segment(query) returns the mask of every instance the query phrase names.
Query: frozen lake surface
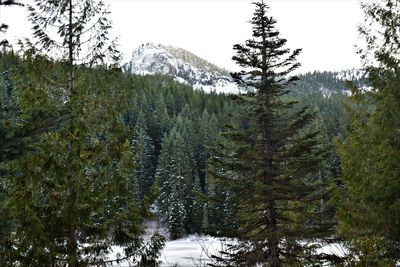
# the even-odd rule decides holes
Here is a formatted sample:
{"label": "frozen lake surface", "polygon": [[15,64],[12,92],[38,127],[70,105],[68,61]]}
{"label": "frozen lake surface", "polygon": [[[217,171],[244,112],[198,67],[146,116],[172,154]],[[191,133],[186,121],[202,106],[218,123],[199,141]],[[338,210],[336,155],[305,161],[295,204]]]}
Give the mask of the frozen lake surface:
{"label": "frozen lake surface", "polygon": [[[193,235],[190,235],[182,239],[171,241],[167,241],[165,247],[159,260],[161,261],[161,267],[195,267],[204,266],[210,261],[208,256],[211,254],[218,254],[218,250],[219,251],[224,248],[225,243],[218,239],[213,237]],[[115,267],[125,267],[132,266],[127,262],[122,262],[122,263],[112,265]],[[118,252],[122,252],[121,248],[115,248],[112,254],[116,255]]]}
{"label": "frozen lake surface", "polygon": [[216,238],[204,236],[191,235],[183,239],[176,240],[167,242],[164,250],[160,259],[162,262],[161,267],[165,267],[174,266],[176,265],[181,267],[204,266],[210,262],[209,256],[212,254],[216,254],[223,249],[225,243]]}
{"label": "frozen lake surface", "polygon": [[[213,254],[215,255],[219,255],[218,251],[224,250],[229,241],[222,241],[217,238],[206,236],[191,235],[182,239],[171,241],[167,241],[165,247],[159,260],[161,261],[161,267],[202,267],[211,262],[209,256]],[[322,247],[319,251],[329,254],[333,254],[342,256],[346,253],[341,246],[337,244],[333,244]],[[124,262],[117,265],[112,265],[116,267],[126,267],[131,266],[128,262]],[[118,249],[113,252],[117,253]]]}

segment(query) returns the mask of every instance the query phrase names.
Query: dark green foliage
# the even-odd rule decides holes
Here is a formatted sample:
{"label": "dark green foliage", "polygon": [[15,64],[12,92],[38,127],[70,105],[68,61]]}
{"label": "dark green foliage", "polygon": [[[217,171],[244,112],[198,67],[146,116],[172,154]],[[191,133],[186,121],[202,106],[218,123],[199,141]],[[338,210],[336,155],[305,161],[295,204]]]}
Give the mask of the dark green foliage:
{"label": "dark green foliage", "polygon": [[[130,258],[139,252],[149,262],[163,245],[162,237],[145,245],[140,237],[142,233],[141,224],[142,220],[135,197],[135,189],[130,180],[132,169],[132,153],[128,139],[131,133],[125,128],[121,115],[125,108],[124,101],[129,98],[125,90],[130,83],[130,79],[123,80],[121,73],[102,69],[77,69],[78,79],[76,85],[78,89],[81,109],[69,109],[75,112],[73,118],[77,118],[72,125],[53,133],[49,133],[43,136],[43,143],[35,145],[36,153],[25,157],[14,164],[17,174],[9,178],[9,194],[4,204],[12,222],[13,230],[7,240],[12,244],[13,250],[7,252],[6,257],[12,259],[12,264],[26,264],[39,266],[48,265],[64,265],[70,252],[64,246],[68,237],[68,224],[73,223],[77,230],[76,240],[85,246],[77,251],[78,261],[99,265],[103,262],[116,259],[107,259],[106,256],[112,244],[124,247],[127,254],[124,258]],[[33,109],[59,109],[62,105],[62,100],[47,90],[47,97],[43,96],[33,103],[31,97],[29,107]],[[29,92],[28,84],[37,84],[29,79],[34,64],[44,70],[37,60],[18,66],[24,71],[23,81],[14,83],[17,89],[23,92]],[[69,190],[73,190],[76,197],[72,211],[67,204],[70,196]],[[157,249],[146,255],[144,246],[149,246]]]}
{"label": "dark green foliage", "polygon": [[[50,108],[49,103],[50,92],[46,92],[47,89],[35,87],[37,81],[32,81],[22,90],[19,85],[27,81],[20,77],[29,76],[24,73],[23,66],[30,67],[25,62],[15,55],[8,53],[2,53],[0,56],[0,70],[2,74],[0,81],[0,198],[0,222],[1,226],[0,235],[0,264],[12,265],[16,259],[12,249],[16,247],[13,245],[16,223],[16,218],[7,204],[10,200],[13,193],[15,193],[13,186],[13,179],[22,173],[20,169],[14,162],[38,152],[39,148],[47,134],[62,129],[64,125],[68,122],[68,112],[63,108],[54,109]],[[42,58],[35,62],[38,67],[40,67],[43,73],[47,71],[55,71],[54,64]]]}
{"label": "dark green foliage", "polygon": [[[400,159],[400,150],[398,136],[400,110],[398,92],[399,70],[382,72],[379,78],[379,84],[373,83],[377,91],[366,94],[358,93],[352,98],[364,106],[368,103],[375,108],[371,111],[365,108],[352,109],[351,114],[351,123],[348,130],[348,138],[339,145],[339,154],[341,158],[343,173],[341,179],[345,185],[337,193],[340,194],[338,214],[340,224],[339,231],[346,236],[357,239],[365,238],[378,241],[384,237],[390,249],[381,254],[382,258],[398,258],[399,252],[399,217],[398,196],[400,188],[398,168],[398,163]],[[360,244],[357,240],[354,245]]]}
{"label": "dark green foliage", "polygon": [[[155,263],[164,242],[162,237],[156,235],[145,245],[142,239],[142,215],[135,197],[135,182],[130,178],[133,171],[131,145],[129,141],[131,134],[123,123],[122,115],[127,111],[129,96],[127,89],[131,83],[131,79],[122,74],[120,70],[98,65],[94,68],[86,68],[82,63],[93,64],[118,59],[117,51],[112,46],[106,46],[109,23],[105,17],[104,4],[100,1],[35,1],[35,7],[29,7],[35,33],[42,50],[52,57],[57,58],[54,50],[61,51],[61,62],[53,63],[48,56],[38,54],[35,48],[29,49],[19,67],[15,87],[19,95],[21,114],[27,114],[36,123],[41,122],[32,115],[51,113],[58,119],[63,109],[67,110],[70,118],[65,127],[53,133],[47,131],[41,138],[43,142],[35,144],[35,153],[21,158],[9,166],[17,172],[8,178],[4,203],[7,219],[13,228],[5,237],[8,248],[1,257],[5,265],[55,266],[103,265],[118,259],[107,259],[111,246],[121,246],[124,250],[123,259]],[[49,33],[55,27],[62,42],[51,39]],[[83,49],[89,49],[84,56]]]}
{"label": "dark green foliage", "polygon": [[237,203],[235,199],[236,195],[221,181],[217,178],[225,175],[225,168],[222,163],[222,160],[229,152],[234,150],[234,145],[221,137],[218,137],[214,146],[210,150],[210,155],[207,168],[207,177],[209,182],[207,190],[207,223],[205,226],[205,231],[215,236],[228,237],[236,237],[239,226]]}
{"label": "dark green foliage", "polygon": [[[167,215],[167,221],[169,224],[171,238],[174,239],[181,237],[185,232],[193,232],[192,228],[197,224],[202,222],[197,220],[196,211],[198,210],[195,196],[193,190],[200,188],[198,177],[193,162],[193,156],[187,134],[187,130],[174,127],[171,131],[169,135],[164,138],[159,163],[157,167],[157,179],[160,190],[160,197],[159,204],[161,213]],[[183,119],[178,116],[177,125],[185,126]]]}
{"label": "dark green foliage", "polygon": [[368,83],[365,78],[362,70],[350,70],[339,72],[316,72],[299,75],[299,81],[290,86],[291,90],[287,96],[288,100],[294,100],[298,101],[300,106],[309,107],[319,114],[324,130],[328,137],[327,144],[331,144],[330,149],[328,163],[329,161],[329,168],[335,180],[339,181],[340,171],[340,162],[334,145],[336,139],[342,140],[346,134],[346,128],[348,124],[348,116],[345,110],[345,105],[348,104],[348,94],[350,94],[350,90],[347,86],[347,82],[351,82],[359,86],[367,86]]}
{"label": "dark green foliage", "polygon": [[140,112],[137,121],[135,129],[135,135],[132,141],[135,147],[134,158],[135,172],[134,176],[137,183],[138,196],[141,201],[148,194],[150,189],[154,182],[155,170],[154,160],[155,156],[154,146],[151,139],[147,135],[147,126],[144,116],[143,112]]}
{"label": "dark green foliage", "polygon": [[[34,111],[26,108],[27,103],[21,103],[21,91],[14,91],[13,75],[15,76],[21,63],[19,58],[12,54],[1,54],[0,62],[0,69],[2,72],[0,79],[0,121],[1,125],[0,132],[0,162],[13,160],[19,158],[27,152],[33,151],[33,146],[35,142],[39,141],[41,135],[45,132],[49,132],[59,128],[66,123],[68,115],[66,110],[46,110],[46,103],[42,103],[42,109]],[[26,90],[23,94],[37,94],[37,96],[44,93],[42,89],[35,92]],[[40,63],[45,67],[49,62],[43,59]]]}
{"label": "dark green foliage", "polygon": [[[394,266],[400,255],[400,221],[399,197],[400,187],[399,174],[400,146],[399,132],[400,122],[400,90],[399,86],[400,76],[400,61],[397,54],[400,48],[398,27],[393,27],[400,17],[400,1],[366,2],[363,6],[366,17],[366,23],[360,30],[367,42],[367,49],[360,52],[365,61],[368,77],[372,87],[371,91],[366,92],[353,86],[352,106],[349,106],[350,122],[346,139],[339,144],[339,154],[341,158],[343,171],[342,179],[344,184],[337,192],[339,205],[337,214],[339,221],[339,233],[348,238],[353,261],[355,266],[362,266],[366,261],[369,266]],[[367,56],[372,54],[378,64],[371,65]],[[384,31],[376,31],[378,26]]]}
{"label": "dark green foliage", "polygon": [[316,117],[305,108],[296,108],[294,103],[283,97],[288,93],[289,85],[296,81],[296,77],[287,78],[289,74],[299,66],[295,59],[301,51],[285,48],[286,40],[281,38],[275,27],[276,21],[267,14],[269,8],[263,1],[255,3],[256,9],[251,22],[253,29],[253,38],[246,41],[245,45],[235,45],[236,55],[232,58],[246,70],[232,75],[237,81],[248,89],[248,94],[237,96],[237,100],[243,107],[245,112],[239,115],[237,124],[231,126],[225,136],[232,144],[222,144],[223,157],[214,157],[214,173],[223,189],[227,189],[237,207],[239,228],[235,234],[239,241],[238,245],[234,245],[222,261],[229,260],[233,266],[253,266],[263,263],[267,266],[304,265],[317,263],[322,264],[324,258],[316,253],[317,240],[321,241],[332,233],[332,222],[325,215],[325,209],[320,203],[327,199],[326,178],[322,179],[323,163],[327,156],[326,149],[320,144],[321,134],[313,124]]}
{"label": "dark green foliage", "polygon": [[[347,115],[343,106],[347,101],[347,97],[350,92],[346,84],[347,79],[359,86],[364,86],[368,83],[364,80],[361,70],[351,70],[343,73],[335,72],[316,72],[299,75],[299,80],[295,84],[291,86],[291,91],[287,96],[297,99],[300,105],[304,106],[315,107],[321,116],[326,125],[328,136],[332,139],[337,136],[342,137],[345,135],[345,128],[347,124]],[[348,77],[344,78],[342,74],[346,74]]]}
{"label": "dark green foliage", "polygon": [[[131,102],[131,109],[125,116],[125,122],[133,127],[146,122],[139,128],[144,128],[149,139],[154,147],[150,158],[151,164],[146,173],[152,173],[151,181],[157,180],[157,184],[150,191],[151,195],[157,191],[161,195],[158,203],[159,215],[173,228],[177,228],[176,234],[170,233],[174,238],[189,233],[200,233],[207,224],[207,217],[203,216],[206,211],[200,193],[208,194],[208,188],[212,186],[206,171],[208,159],[211,155],[211,149],[219,135],[219,127],[229,120],[226,113],[235,111],[237,107],[226,95],[209,94],[199,91],[193,91],[190,87],[177,83],[166,77],[158,76],[148,76],[142,77],[136,76],[134,80],[133,98]],[[174,165],[179,160],[180,170],[184,169],[185,177],[180,185],[176,173],[176,165]],[[184,216],[176,216],[171,214],[178,214],[184,208]],[[177,200],[172,209],[170,205],[171,199]],[[147,191],[146,187],[139,186],[139,190]],[[172,185],[176,186],[173,193]],[[154,174],[157,167],[157,175]]]}
{"label": "dark green foliage", "polygon": [[[206,171],[208,167],[207,162],[211,154],[212,148],[218,138],[221,126],[229,120],[227,113],[236,111],[237,107],[226,95],[209,94],[199,91],[193,91],[190,87],[177,83],[166,77],[158,76],[148,76],[140,77],[134,77],[133,98],[130,103],[131,109],[125,116],[125,122],[132,127],[145,123],[140,128],[144,129],[154,149],[150,158],[151,166],[145,173],[153,173],[151,181],[157,180],[156,184],[150,191],[151,195],[157,191],[160,195],[157,208],[161,217],[168,223],[171,228],[178,229],[170,235],[175,238],[190,233],[201,233],[208,223],[218,228],[220,218],[206,216],[207,210],[201,194],[209,194],[208,188],[212,187],[213,182],[209,178]],[[184,215],[177,218],[174,214],[179,214],[184,211]],[[178,165],[182,175],[176,175]],[[157,168],[157,175],[154,176],[154,169]],[[138,189],[146,191],[147,186]]]}
{"label": "dark green foliage", "polygon": [[[87,0],[79,1],[75,0],[47,1],[35,0],[28,4],[29,18],[32,24],[33,35],[36,39],[38,45],[47,52],[48,56],[51,56],[57,59],[68,60],[69,67],[75,64],[86,64],[90,66],[97,64],[117,63],[120,59],[120,54],[116,47],[116,43],[109,40],[108,34],[111,27],[111,23],[107,17],[109,13],[103,1],[99,0]],[[57,31],[56,35],[51,34],[51,30]],[[74,77],[69,78],[74,80]]]}
{"label": "dark green foliage", "polygon": [[[220,236],[236,237],[240,241],[221,260],[225,265],[248,266],[265,263],[269,266],[291,266],[318,265],[326,262],[329,255],[318,255],[314,252],[326,238],[332,238],[332,212],[326,188],[329,178],[340,174],[340,166],[331,142],[335,137],[344,138],[347,118],[341,106],[346,98],[342,91],[344,82],[328,73],[315,73],[302,76],[303,80],[295,84],[296,78],[289,78],[289,74],[300,65],[295,60],[300,51],[285,48],[286,40],[280,38],[273,19],[267,15],[268,7],[262,2],[258,4],[253,20],[253,37],[244,44],[233,46],[237,53],[234,59],[246,70],[232,75],[237,82],[248,90],[247,94],[235,96],[236,104],[227,96],[197,91],[163,76],[130,76],[113,67],[120,56],[107,36],[110,26],[102,1],[37,1],[29,8],[35,36],[41,48],[41,54],[33,47],[21,58],[1,53],[0,64],[0,178],[0,265],[60,266],[101,265],[129,260],[139,266],[155,266],[165,239],[156,234],[145,244],[142,238],[142,220],[149,215],[148,206],[159,196],[155,206],[161,218],[168,223],[171,238],[175,239],[189,233],[209,233]],[[370,69],[376,88],[396,88],[397,72],[382,72]],[[396,237],[397,221],[392,219],[393,229],[384,223],[397,216],[396,202],[392,204],[390,216],[381,216],[376,224]],[[125,255],[118,259],[106,258],[113,245],[123,246]],[[355,244],[368,250],[385,233],[374,239],[356,240]],[[348,193],[349,204],[338,213],[356,208],[360,200]],[[385,106],[394,113],[386,122],[396,117],[396,102],[391,101],[393,92]],[[367,199],[379,194],[394,197],[398,189],[388,192],[383,186]],[[321,85],[337,89],[329,96],[319,90]],[[393,242],[383,242],[385,253],[394,248]],[[59,35],[57,40],[50,38],[51,27],[55,27]],[[230,125],[223,138],[220,134],[220,127]],[[316,114],[311,113],[305,106],[314,106]],[[394,157],[390,168],[396,164],[397,155],[388,153]],[[372,97],[375,108],[378,99]],[[388,135],[394,142],[397,136]],[[392,83],[381,83],[391,78]]]}
{"label": "dark green foliage", "polygon": [[[181,184],[186,186],[176,186],[174,192],[166,188],[158,191],[170,200],[172,204],[170,209],[161,211],[161,216],[171,224],[171,237],[175,238],[188,233],[205,231],[212,234],[234,236],[239,222],[237,216],[238,212],[234,194],[212,179],[209,172],[219,168],[207,162],[210,158],[223,156],[223,149],[215,146],[219,141],[223,142],[225,147],[229,147],[230,143],[222,140],[219,134],[221,125],[230,122],[239,127],[249,125],[247,118],[228,118],[227,114],[243,114],[242,108],[233,103],[227,96],[212,94],[208,95],[177,83],[166,77],[156,76],[141,77],[128,75],[116,72],[110,76],[104,75],[103,69],[97,71],[77,67],[77,77],[82,77],[81,83],[85,89],[79,89],[79,97],[85,100],[84,111],[93,110],[93,113],[84,115],[84,124],[78,123],[83,127],[79,134],[92,136],[97,140],[100,135],[97,152],[99,156],[94,156],[90,148],[93,143],[84,141],[80,149],[89,150],[85,165],[93,171],[90,176],[100,184],[103,180],[102,175],[99,166],[107,161],[88,160],[92,157],[98,159],[109,154],[101,148],[111,137],[112,142],[126,142],[119,138],[124,138],[131,141],[133,151],[125,155],[136,162],[134,169],[127,167],[124,179],[130,193],[125,198],[130,200],[139,223],[141,219],[136,202],[138,195],[140,201],[152,196],[155,190],[148,191],[155,179],[155,171],[158,161],[159,169],[164,165],[163,158],[167,160],[185,158],[182,162],[189,169],[187,177]],[[53,86],[52,80],[67,80],[62,64],[54,64],[43,58],[40,64],[39,58],[33,58],[19,66],[21,80],[9,80],[24,92],[24,99],[37,99],[37,104],[30,103],[23,104],[27,111],[34,113],[36,109],[53,112],[57,119],[67,95],[66,91]],[[55,142],[59,142],[66,138],[57,133],[50,136],[59,136],[50,143],[48,137],[42,140],[48,143],[40,145],[39,154],[24,161],[28,172],[34,171],[28,166],[35,161],[34,166],[39,166],[45,161],[51,160],[45,154],[50,152],[51,157],[68,152],[58,147]],[[30,197],[25,196],[25,201],[18,202],[24,207],[34,210],[28,218],[38,217],[36,230],[27,221],[32,236],[43,228],[54,230],[62,227],[55,219],[48,222],[57,225],[51,227],[41,222],[41,218],[57,218],[53,211],[60,203],[54,203],[44,211],[50,214],[45,216],[42,211],[32,208],[33,203]],[[35,174],[35,181],[29,183],[32,188],[29,192],[38,196],[51,194],[45,192],[57,183],[46,180],[45,189],[39,178],[44,174]],[[114,114],[124,113],[124,122],[131,130],[120,128],[119,122],[115,125],[117,132],[109,132],[114,126],[104,127],[111,121],[119,121],[103,114],[107,110]],[[105,80],[104,87],[96,88],[92,85]],[[40,243],[36,243],[37,250],[29,253],[41,253]],[[132,252],[140,246],[140,237],[135,246],[131,248]],[[111,174],[116,166],[105,167]],[[6,233],[14,226],[9,224],[4,229]],[[96,195],[85,195],[85,202]],[[100,229],[91,229],[91,234],[99,233]],[[170,150],[162,143],[171,142]],[[170,179],[171,184],[179,182],[179,179]],[[23,219],[22,214],[14,214],[19,220]],[[118,208],[118,203],[110,204],[112,208]],[[99,256],[95,261],[107,261]],[[36,85],[27,89],[24,84]],[[168,141],[168,136],[172,136],[175,131],[175,137]],[[110,108],[109,103],[120,103]],[[98,202],[93,209],[102,207]],[[169,99],[169,109],[164,99]],[[22,189],[27,183],[17,185]],[[122,94],[107,96],[113,92]],[[126,188],[120,188],[122,196]],[[123,235],[117,234],[118,238],[124,239]],[[324,123],[315,123],[322,128]],[[207,198],[201,197],[199,193],[205,194]],[[61,171],[55,178],[63,175]],[[60,182],[58,190],[64,185]],[[10,223],[9,219],[1,222]],[[55,231],[54,236],[61,235]],[[44,167],[49,168],[48,162]],[[35,190],[42,192],[38,195]],[[108,86],[114,90],[107,90]],[[18,234],[25,235],[25,231]]]}
{"label": "dark green foliage", "polygon": [[208,160],[211,156],[211,152],[212,148],[216,145],[216,141],[220,134],[219,124],[217,118],[214,113],[210,116],[206,109],[204,111],[199,119],[200,128],[199,135],[199,139],[197,143],[196,153],[195,158],[196,158],[197,168],[199,171],[199,177],[202,190],[204,192],[208,191],[206,185],[209,179],[207,175],[208,165]]}
{"label": "dark green foliage", "polygon": [[161,213],[166,215],[169,225],[170,235],[171,239],[176,239],[180,237],[185,233],[184,228],[184,221],[186,220],[185,199],[185,185],[191,177],[191,171],[188,166],[189,162],[188,155],[184,153],[184,146],[182,136],[178,133],[176,128],[174,128],[169,135],[164,138],[164,139],[157,169],[157,182],[160,189],[159,206]]}

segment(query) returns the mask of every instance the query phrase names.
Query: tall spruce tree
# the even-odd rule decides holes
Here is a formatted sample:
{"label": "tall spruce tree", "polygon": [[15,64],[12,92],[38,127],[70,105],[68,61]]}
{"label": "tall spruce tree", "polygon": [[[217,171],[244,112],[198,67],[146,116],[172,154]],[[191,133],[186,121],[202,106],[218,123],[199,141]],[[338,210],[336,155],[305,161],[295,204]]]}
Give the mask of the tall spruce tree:
{"label": "tall spruce tree", "polygon": [[187,177],[191,175],[187,170],[186,166],[189,160],[184,150],[183,138],[175,126],[168,135],[166,134],[163,140],[162,147],[157,168],[156,178],[160,191],[159,202],[159,206],[161,214],[166,220],[169,225],[170,238],[175,239],[182,237],[185,232],[185,220],[187,219],[187,215],[185,205],[185,200],[187,197],[185,194],[185,188],[187,184]]}
{"label": "tall spruce tree", "polygon": [[305,265],[314,263],[322,264],[322,255],[316,255],[316,239],[328,236],[331,224],[323,220],[323,211],[320,205],[320,200],[325,198],[326,193],[323,182],[317,179],[325,154],[318,142],[318,130],[308,127],[315,118],[306,108],[296,108],[295,103],[284,100],[283,96],[289,91],[288,86],[298,78],[287,76],[301,65],[295,61],[301,50],[297,49],[292,51],[285,47],[287,41],[281,37],[275,27],[277,21],[268,15],[269,8],[263,1],[254,3],[255,11],[251,23],[253,31],[252,38],[246,41],[244,45],[233,45],[236,54],[233,58],[244,70],[232,75],[237,82],[248,90],[247,94],[237,96],[237,101],[243,106],[245,113],[241,115],[241,123],[236,127],[232,126],[225,136],[233,144],[220,148],[225,152],[223,157],[216,157],[213,163],[219,166],[214,173],[220,183],[234,199],[238,209],[239,228],[236,233],[239,242],[230,249],[220,261],[230,266],[254,266],[261,264],[272,267]]}
{"label": "tall spruce tree", "polygon": [[[0,118],[1,124],[0,133],[0,162],[7,161],[18,158],[27,152],[32,150],[31,146],[34,140],[37,140],[40,135],[45,131],[49,131],[56,122],[57,118],[34,114],[30,114],[33,118],[26,119],[31,116],[27,114],[22,115],[18,105],[16,97],[13,91],[13,84],[11,76],[17,64],[18,60],[17,56],[10,52],[6,52],[6,48],[10,48],[9,41],[0,37],[0,44],[1,49],[0,54],[0,68],[2,71],[0,79]],[[20,0],[0,0],[0,8],[16,6],[23,6]],[[0,26],[0,36],[8,31],[9,25],[2,23]],[[41,125],[38,121],[42,121]]]}
{"label": "tall spruce tree", "polygon": [[152,163],[154,162],[155,155],[154,146],[151,139],[147,136],[147,128],[145,119],[144,114],[140,110],[136,124],[135,131],[134,141],[135,147],[134,157],[135,171],[135,179],[138,185],[138,195],[140,200],[143,200],[148,193],[150,189],[154,182],[155,172],[155,168]]}
{"label": "tall spruce tree", "polygon": [[394,266],[400,260],[400,208],[399,204],[400,182],[399,176],[400,146],[400,89],[399,85],[400,79],[400,33],[399,29],[400,9],[400,1],[394,0],[364,2],[362,6],[365,14],[365,24],[360,27],[360,33],[366,40],[367,45],[366,49],[360,51],[372,90],[366,91],[353,87],[352,104],[349,108],[350,122],[346,139],[338,146],[343,172],[341,178],[344,184],[338,189],[339,201],[338,214],[339,226],[339,233],[349,238],[353,264],[357,266]]}

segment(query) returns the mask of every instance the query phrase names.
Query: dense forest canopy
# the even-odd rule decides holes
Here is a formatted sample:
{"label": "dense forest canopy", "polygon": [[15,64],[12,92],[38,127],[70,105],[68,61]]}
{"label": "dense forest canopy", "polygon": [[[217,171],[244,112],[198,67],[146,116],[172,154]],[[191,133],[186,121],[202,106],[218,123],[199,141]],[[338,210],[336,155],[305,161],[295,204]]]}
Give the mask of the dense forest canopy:
{"label": "dense forest canopy", "polygon": [[[100,0],[31,1],[26,7],[21,1],[0,1],[0,8],[28,8],[35,39],[23,42],[19,52],[1,37],[0,66],[0,266],[104,266],[126,262],[134,266],[158,266],[165,242],[194,234],[234,239],[224,250],[210,256],[210,266],[398,266],[400,251],[400,176],[398,167],[400,162],[400,87],[399,36],[400,0],[369,1],[362,4],[365,20],[359,31],[368,44],[359,53],[364,62],[364,69],[339,72],[318,71],[294,76],[302,49],[290,49],[279,31],[273,12],[264,1],[255,1],[249,40],[233,46],[233,59],[243,70],[231,74],[234,81],[244,90],[238,94],[206,93],[162,75],[135,75],[123,70],[120,54],[114,41],[109,38],[110,23],[105,3]],[[156,221],[168,231],[163,235],[145,228],[148,220]],[[333,244],[342,248],[342,253],[328,253],[323,248]],[[116,246],[123,252],[115,256],[111,253]],[[14,25],[1,24],[1,33]]]}

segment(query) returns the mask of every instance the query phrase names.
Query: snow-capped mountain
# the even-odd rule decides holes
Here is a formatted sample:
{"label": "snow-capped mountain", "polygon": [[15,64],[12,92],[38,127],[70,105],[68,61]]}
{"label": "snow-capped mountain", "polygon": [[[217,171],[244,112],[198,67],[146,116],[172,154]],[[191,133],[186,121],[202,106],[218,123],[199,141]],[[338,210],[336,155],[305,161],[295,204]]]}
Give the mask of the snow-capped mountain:
{"label": "snow-capped mountain", "polygon": [[239,91],[238,87],[231,78],[228,71],[218,67],[184,49],[159,44],[147,43],[141,45],[133,51],[131,60],[125,66],[125,70],[132,73],[141,75],[152,74],[160,74],[172,76],[177,81],[191,86],[195,89],[201,89],[207,92],[216,91],[216,92],[235,93]]}

